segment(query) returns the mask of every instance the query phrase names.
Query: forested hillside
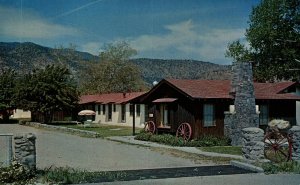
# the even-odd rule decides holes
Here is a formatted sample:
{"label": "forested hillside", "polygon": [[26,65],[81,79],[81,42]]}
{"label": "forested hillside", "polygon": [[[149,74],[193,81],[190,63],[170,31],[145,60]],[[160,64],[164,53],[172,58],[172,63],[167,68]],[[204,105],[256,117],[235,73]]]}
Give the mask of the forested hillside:
{"label": "forested hillside", "polygon": [[[14,69],[18,72],[24,72],[29,71],[35,68],[40,68],[48,64],[59,63],[68,65],[75,75],[81,70],[81,66],[85,64],[86,61],[98,61],[100,62],[98,57],[85,52],[81,52],[70,49],[55,49],[38,45],[33,43],[25,42],[27,43],[16,43],[18,42],[10,43],[0,42],[0,64],[1,68],[9,67]],[[190,60],[177,60],[169,59],[171,60],[154,59],[139,58],[130,60],[137,65],[142,72],[143,79],[148,83],[152,83],[154,81],[158,81],[164,78],[191,79],[229,79],[231,66],[226,66],[205,62]]]}
{"label": "forested hillside", "polygon": [[15,42],[11,43],[0,42],[0,66],[4,68],[6,67],[10,67],[14,69],[18,72],[24,72],[29,71],[35,68],[40,68],[45,66],[48,64],[57,63],[66,64],[70,67],[72,71],[77,71],[79,67],[79,62],[82,61],[94,60],[98,57],[92,55],[88,53],[80,52],[69,49],[54,49],[47,47],[41,46],[30,42],[20,43]]}
{"label": "forested hillside", "polygon": [[138,59],[133,59],[132,61],[139,66],[142,70],[142,74],[144,79],[148,82],[158,81],[164,78],[189,79],[230,79],[230,72],[231,66],[224,66],[207,62],[203,62],[192,60],[173,60],[151,59],[142,58]]}

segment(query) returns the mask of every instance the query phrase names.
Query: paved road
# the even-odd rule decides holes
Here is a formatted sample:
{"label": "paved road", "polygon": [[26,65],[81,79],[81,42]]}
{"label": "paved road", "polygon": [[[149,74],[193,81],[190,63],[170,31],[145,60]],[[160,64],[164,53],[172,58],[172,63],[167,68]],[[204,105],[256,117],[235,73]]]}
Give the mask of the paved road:
{"label": "paved road", "polygon": [[290,174],[277,174],[273,175],[257,174],[242,174],[238,175],[225,175],[211,176],[189,177],[178,178],[158,179],[139,180],[135,181],[127,181],[111,182],[101,183],[85,184],[88,185],[163,185],[167,184],[178,185],[300,185],[300,175]]}
{"label": "paved road", "polygon": [[103,139],[85,138],[77,136],[34,128],[15,124],[0,124],[0,133],[26,133],[30,132],[36,134],[37,138],[37,167],[40,168],[50,167],[52,165],[59,167],[69,166],[71,167],[85,169],[89,171],[101,171],[120,170],[141,169],[190,166],[209,165],[213,165],[213,164],[206,162],[196,164],[191,160],[159,153],[158,151],[153,151],[148,148],[130,145],[120,143]]}

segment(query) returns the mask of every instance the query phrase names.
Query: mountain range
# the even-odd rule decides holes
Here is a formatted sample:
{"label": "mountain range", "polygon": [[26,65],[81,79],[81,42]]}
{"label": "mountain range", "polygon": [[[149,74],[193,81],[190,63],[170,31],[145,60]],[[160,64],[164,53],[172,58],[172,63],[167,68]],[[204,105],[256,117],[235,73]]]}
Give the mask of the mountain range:
{"label": "mountain range", "polygon": [[[67,64],[75,75],[80,71],[80,66],[86,61],[100,61],[99,57],[86,52],[82,52],[71,49],[51,48],[28,42],[21,43],[17,42],[0,42],[0,64],[1,68],[12,68],[19,72],[25,72],[30,71],[35,68],[39,68],[48,65],[48,64],[59,63]],[[141,69],[143,79],[148,83],[152,83],[154,81],[158,81],[164,78],[189,79],[222,79],[226,80],[231,78],[231,66],[227,65],[220,65],[207,62],[192,60],[157,59],[141,58],[137,58],[130,61],[134,63]]]}

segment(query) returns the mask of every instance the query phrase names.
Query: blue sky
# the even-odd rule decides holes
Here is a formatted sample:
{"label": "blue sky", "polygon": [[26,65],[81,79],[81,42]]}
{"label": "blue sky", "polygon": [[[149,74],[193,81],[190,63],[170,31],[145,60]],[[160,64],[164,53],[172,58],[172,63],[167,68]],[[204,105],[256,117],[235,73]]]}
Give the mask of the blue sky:
{"label": "blue sky", "polygon": [[224,54],[227,46],[228,42],[239,39],[244,39],[245,30],[248,26],[249,15],[253,7],[259,3],[259,0],[0,0],[0,41],[5,42],[34,42],[46,46],[53,47],[57,47],[62,45],[66,47],[71,43],[77,45],[77,50],[89,52],[98,55],[105,44],[120,41],[127,41],[132,47],[138,51],[137,57],[172,59],[192,59],[211,62],[221,64],[231,64],[231,59],[225,58]]}

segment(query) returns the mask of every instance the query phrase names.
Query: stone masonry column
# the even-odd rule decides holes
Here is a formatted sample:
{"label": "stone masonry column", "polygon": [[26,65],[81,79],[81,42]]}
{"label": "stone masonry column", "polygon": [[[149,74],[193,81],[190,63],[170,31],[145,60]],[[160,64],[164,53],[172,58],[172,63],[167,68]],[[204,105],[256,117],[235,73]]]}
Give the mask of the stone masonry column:
{"label": "stone masonry column", "polygon": [[242,133],[243,143],[242,148],[243,158],[250,162],[261,161],[265,160],[264,153],[264,141],[263,143],[264,135],[264,131],[261,129],[254,127],[248,127],[250,128],[246,128],[242,129]]}
{"label": "stone masonry column", "polygon": [[36,149],[35,142],[36,138],[34,134],[30,133],[26,134],[23,134],[17,135],[14,137],[15,143],[15,159],[26,168],[31,171],[35,171],[36,169]]}
{"label": "stone masonry column", "polygon": [[292,160],[295,160],[300,161],[300,126],[293,126],[289,131],[289,136],[291,137],[292,143]]}
{"label": "stone masonry column", "polygon": [[225,111],[224,114],[224,136],[230,138],[232,133],[232,127],[233,117],[233,113],[229,112],[230,111]]}
{"label": "stone masonry column", "polygon": [[231,90],[230,94],[233,96],[234,100],[235,111],[232,115],[231,121],[232,121],[230,126],[227,127],[230,129],[231,136],[230,134],[231,142],[232,146],[242,145],[242,129],[249,127],[259,127],[259,116],[256,111],[256,107],[253,81],[252,66],[251,62],[235,62],[233,65],[233,76],[231,84]]}

